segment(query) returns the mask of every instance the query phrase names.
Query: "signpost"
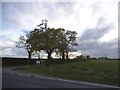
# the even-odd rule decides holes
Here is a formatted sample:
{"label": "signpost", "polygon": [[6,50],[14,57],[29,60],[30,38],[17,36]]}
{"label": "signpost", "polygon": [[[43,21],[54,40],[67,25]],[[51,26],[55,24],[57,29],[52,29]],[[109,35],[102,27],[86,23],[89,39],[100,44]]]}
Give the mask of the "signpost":
{"label": "signpost", "polygon": [[36,63],[36,65],[40,65],[41,64],[40,60],[37,60]]}

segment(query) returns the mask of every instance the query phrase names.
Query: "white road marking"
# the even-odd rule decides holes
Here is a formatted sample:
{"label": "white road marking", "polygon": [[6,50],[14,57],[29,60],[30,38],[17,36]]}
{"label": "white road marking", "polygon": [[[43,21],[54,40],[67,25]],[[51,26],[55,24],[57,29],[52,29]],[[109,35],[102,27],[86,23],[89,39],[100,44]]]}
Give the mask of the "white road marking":
{"label": "white road marking", "polygon": [[106,85],[94,83],[85,82],[75,81],[63,79],[54,78],[50,78],[41,76],[35,76],[35,77],[47,79],[53,80],[57,80],[69,82],[75,83],[86,84],[91,85],[102,86],[112,88],[118,88],[120,87],[114,86]]}
{"label": "white road marking", "polygon": [[18,74],[16,75],[25,76],[30,77],[32,75],[22,74]]}

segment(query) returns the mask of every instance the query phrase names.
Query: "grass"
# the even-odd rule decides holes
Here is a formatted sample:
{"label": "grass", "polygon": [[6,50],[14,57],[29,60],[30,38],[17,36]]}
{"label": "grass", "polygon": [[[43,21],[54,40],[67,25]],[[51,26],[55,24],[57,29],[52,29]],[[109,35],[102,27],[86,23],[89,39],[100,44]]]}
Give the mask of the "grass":
{"label": "grass", "polygon": [[19,68],[14,69],[17,70],[21,70],[25,72],[29,72],[32,73],[45,75],[59,77],[65,79],[77,80],[84,81],[95,82],[105,84],[114,85],[118,86],[118,61],[116,60],[90,60],[88,61],[81,61],[72,63],[62,64],[57,64],[45,66],[44,64],[39,65],[39,66],[34,65],[26,66],[28,67],[24,66]]}

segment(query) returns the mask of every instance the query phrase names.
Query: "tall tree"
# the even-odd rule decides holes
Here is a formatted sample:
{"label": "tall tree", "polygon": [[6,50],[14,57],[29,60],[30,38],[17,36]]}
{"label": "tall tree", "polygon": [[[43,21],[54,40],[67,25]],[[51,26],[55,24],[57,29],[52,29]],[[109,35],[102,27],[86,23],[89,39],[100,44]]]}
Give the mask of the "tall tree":
{"label": "tall tree", "polygon": [[70,30],[65,31],[65,29],[60,28],[57,30],[61,30],[62,33],[60,35],[62,36],[59,37],[58,44],[59,42],[58,47],[58,52],[61,53],[62,57],[62,59],[65,59],[65,55],[67,60],[68,58],[68,53],[70,52],[77,51],[73,48],[71,47],[73,46],[77,46],[78,45],[76,41],[76,37],[77,33],[74,31],[68,31]]}
{"label": "tall tree", "polygon": [[57,28],[59,29],[55,29],[59,32],[57,40],[58,45],[57,43],[56,55],[57,54],[58,54],[62,56],[62,59],[65,59],[65,49],[67,41],[65,35],[65,29],[61,28]]}
{"label": "tall tree", "polygon": [[58,38],[57,40],[58,36],[58,31],[53,28],[48,28],[46,32],[45,30],[43,37],[45,38],[43,38],[43,42],[44,46],[43,45],[44,50],[48,55],[48,59],[51,59],[51,55],[53,52],[57,47],[58,43],[57,44],[58,40],[57,42]]}
{"label": "tall tree", "polygon": [[63,36],[62,36],[65,30],[63,29],[57,29],[51,28],[47,28],[47,22],[49,21],[45,20],[42,20],[42,23],[39,25],[37,26],[41,28],[39,29],[43,31],[43,34],[42,32],[40,36],[39,34],[39,38],[42,38],[42,41],[41,39],[38,45],[40,45],[44,51],[48,54],[48,59],[51,59],[51,54],[54,53],[52,52],[56,50],[60,43],[58,42],[62,40],[59,39],[62,39],[63,41]]}
{"label": "tall tree", "polygon": [[65,51],[66,55],[66,59],[68,59],[68,54],[69,52],[73,52],[76,51],[73,47],[73,46],[77,46],[78,44],[76,41],[77,36],[76,38],[77,33],[78,32],[74,31],[67,30],[65,34],[66,40],[67,40],[66,43]]}
{"label": "tall tree", "polygon": [[28,58],[31,59],[31,56],[33,51],[31,45],[28,40],[28,37],[22,36],[21,35],[18,42],[16,42],[16,47],[21,48],[23,48],[27,50],[28,54]]}
{"label": "tall tree", "polygon": [[31,45],[33,50],[36,51],[44,50],[48,55],[48,59],[51,59],[51,55],[55,49],[56,49],[57,45],[58,31],[53,28],[48,28],[46,29],[48,30],[44,31],[41,29],[33,29],[35,30],[30,33],[29,41]]}
{"label": "tall tree", "polygon": [[70,30],[65,31],[65,29],[61,28],[56,29],[52,28],[47,28],[47,22],[49,21],[45,20],[42,20],[41,24],[37,26],[40,28],[37,28],[30,32],[31,33],[27,36],[26,40],[23,36],[21,37],[20,38],[19,42],[17,42],[16,46],[19,47],[24,47],[28,52],[29,60],[31,57],[31,55],[33,51],[36,52],[41,52],[39,51],[44,50],[48,55],[48,59],[51,59],[51,54],[55,51],[59,52],[62,56],[62,59],[65,59],[65,55],[67,60],[68,58],[68,54],[70,51],[74,51],[73,48],[70,47],[75,46],[77,45],[76,38],[77,33],[74,31],[68,31]]}

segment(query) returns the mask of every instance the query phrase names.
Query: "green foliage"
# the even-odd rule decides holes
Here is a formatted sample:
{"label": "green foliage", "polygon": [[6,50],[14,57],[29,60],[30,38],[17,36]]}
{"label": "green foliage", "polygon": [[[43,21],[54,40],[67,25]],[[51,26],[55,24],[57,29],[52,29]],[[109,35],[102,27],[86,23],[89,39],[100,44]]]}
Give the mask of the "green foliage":
{"label": "green foliage", "polygon": [[27,50],[28,54],[28,58],[31,59],[31,55],[33,51],[33,49],[29,41],[29,37],[25,36],[20,36],[19,40],[20,41],[16,42],[16,47],[21,48],[23,48]]}
{"label": "green foliage", "polygon": [[[66,54],[67,57],[66,57],[68,60],[68,54],[70,51],[74,51],[75,50],[71,47],[73,46],[77,46],[76,37],[77,33],[75,31],[71,31],[67,30],[67,32],[65,29],[61,28],[56,29],[52,28],[47,28],[47,24],[46,20],[42,20],[42,23],[39,25],[37,26],[40,27],[40,28],[37,28],[30,32],[29,39],[28,37],[27,41],[31,46],[31,47],[34,52],[38,51],[36,52],[43,50],[48,54],[48,59],[51,59],[51,55],[53,52],[57,52],[55,53],[58,54],[62,55],[62,59],[64,59]],[[41,28],[42,24],[43,25],[45,26]]]}
{"label": "green foliage", "polygon": [[70,30],[65,31],[65,29],[60,28],[56,29],[59,30],[59,34],[60,32],[58,40],[58,44],[57,48],[56,53],[62,55],[62,59],[65,59],[65,55],[66,55],[66,59],[68,59],[68,53],[71,52],[76,51],[71,47],[73,46],[77,46],[78,45],[76,41],[76,37],[77,33],[74,31],[68,31]]}
{"label": "green foliage", "polygon": [[48,57],[50,60],[52,52],[57,48],[58,44],[57,42],[58,42],[59,35],[58,31],[53,28],[49,28],[45,31],[43,31],[39,29],[36,29],[30,33],[29,42],[30,42],[32,47],[34,51],[38,51],[43,50],[47,53],[48,53]]}

